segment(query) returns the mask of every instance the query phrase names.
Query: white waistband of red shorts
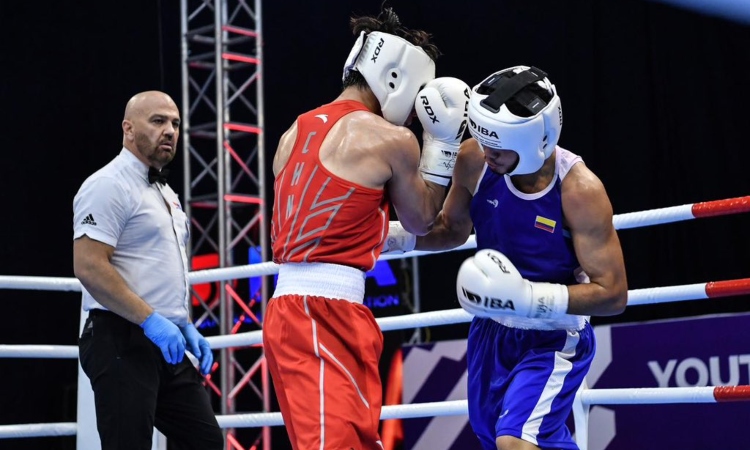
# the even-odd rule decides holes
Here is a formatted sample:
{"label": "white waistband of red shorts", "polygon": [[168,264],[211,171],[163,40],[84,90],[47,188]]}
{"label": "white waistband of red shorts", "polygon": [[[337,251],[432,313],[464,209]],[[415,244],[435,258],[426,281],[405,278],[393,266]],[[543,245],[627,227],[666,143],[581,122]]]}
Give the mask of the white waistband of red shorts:
{"label": "white waistband of red shorts", "polygon": [[363,303],[365,286],[365,273],[358,269],[347,266],[325,263],[285,263],[280,265],[277,285],[272,297],[278,297],[284,295],[305,295],[347,300],[354,303]]}

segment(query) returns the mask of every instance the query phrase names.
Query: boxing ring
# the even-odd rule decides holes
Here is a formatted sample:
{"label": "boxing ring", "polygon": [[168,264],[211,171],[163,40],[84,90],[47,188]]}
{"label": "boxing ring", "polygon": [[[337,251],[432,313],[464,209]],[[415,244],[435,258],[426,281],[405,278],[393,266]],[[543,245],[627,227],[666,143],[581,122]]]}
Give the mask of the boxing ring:
{"label": "boxing ring", "polygon": [[[697,403],[716,403],[746,401],[750,400],[750,385],[726,386],[601,389],[590,389],[584,386],[579,390],[574,407],[576,441],[582,450],[589,450],[589,410],[594,405]],[[613,221],[616,229],[620,230],[689,220],[750,212],[750,196],[746,196],[615,215]],[[651,304],[707,299],[750,294],[750,278],[714,281],[683,285],[629,290],[628,295],[628,307]],[[459,308],[455,309],[381,318],[376,320],[383,332],[405,329],[449,325],[469,322],[473,316]],[[449,401],[383,406],[381,420],[464,415],[468,413],[466,400]],[[278,266],[270,261],[258,264],[190,272],[189,279],[192,284],[231,280],[277,274]],[[79,422],[0,425],[0,439],[78,435]],[[59,291],[81,291],[80,283],[74,278],[45,277],[0,276],[0,289]],[[36,345],[0,345],[0,358],[78,359],[78,346]],[[221,428],[246,428],[284,425],[279,412],[216,415]],[[213,349],[258,345],[262,343],[262,332],[260,330],[229,335],[206,337]],[[437,252],[414,251],[396,255],[381,255],[381,260],[404,258],[433,254]],[[465,244],[450,251],[476,248],[476,240],[472,235]]]}

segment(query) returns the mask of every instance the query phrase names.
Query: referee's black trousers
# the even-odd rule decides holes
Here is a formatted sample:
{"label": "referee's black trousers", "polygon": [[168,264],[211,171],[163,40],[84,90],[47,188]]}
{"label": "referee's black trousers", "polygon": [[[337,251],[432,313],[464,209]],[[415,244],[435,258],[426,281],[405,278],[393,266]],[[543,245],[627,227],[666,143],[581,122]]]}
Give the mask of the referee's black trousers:
{"label": "referee's black trousers", "polygon": [[201,377],[186,355],[178,365],[168,364],[157,346],[148,339],[140,327],[108,311],[92,310],[79,340],[79,350],[81,367],[90,380],[94,394],[98,430],[103,450],[151,450],[154,426],[167,437],[170,448],[189,450],[223,450],[224,444],[222,432],[218,424]]}

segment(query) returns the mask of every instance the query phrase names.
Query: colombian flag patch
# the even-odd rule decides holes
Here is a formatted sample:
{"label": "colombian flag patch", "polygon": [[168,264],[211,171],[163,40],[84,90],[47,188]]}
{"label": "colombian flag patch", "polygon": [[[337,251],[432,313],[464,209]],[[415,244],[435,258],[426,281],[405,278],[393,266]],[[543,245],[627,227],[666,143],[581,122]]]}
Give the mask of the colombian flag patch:
{"label": "colombian flag patch", "polygon": [[540,216],[536,216],[535,227],[554,234],[555,227],[556,225],[556,221]]}

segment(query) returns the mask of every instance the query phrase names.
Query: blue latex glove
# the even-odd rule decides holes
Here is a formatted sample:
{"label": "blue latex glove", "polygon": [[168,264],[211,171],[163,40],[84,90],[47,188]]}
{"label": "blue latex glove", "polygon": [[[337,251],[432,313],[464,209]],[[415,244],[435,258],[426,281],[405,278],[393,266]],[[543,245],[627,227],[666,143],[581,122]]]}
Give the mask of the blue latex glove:
{"label": "blue latex glove", "polygon": [[185,326],[181,327],[182,334],[187,342],[187,348],[199,361],[200,372],[204,375],[206,375],[210,373],[213,363],[213,355],[209,343],[198,331],[192,323]]}
{"label": "blue latex glove", "polygon": [[185,351],[185,339],[177,326],[173,323],[156,312],[152,312],[141,325],[146,336],[155,344],[160,348],[166,361],[171,364],[176,364],[182,361]]}

